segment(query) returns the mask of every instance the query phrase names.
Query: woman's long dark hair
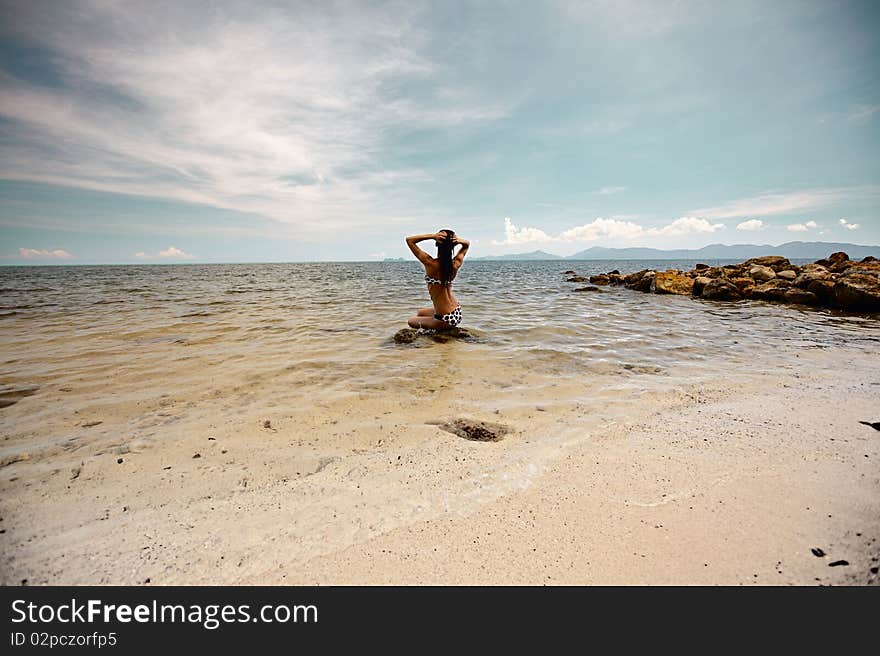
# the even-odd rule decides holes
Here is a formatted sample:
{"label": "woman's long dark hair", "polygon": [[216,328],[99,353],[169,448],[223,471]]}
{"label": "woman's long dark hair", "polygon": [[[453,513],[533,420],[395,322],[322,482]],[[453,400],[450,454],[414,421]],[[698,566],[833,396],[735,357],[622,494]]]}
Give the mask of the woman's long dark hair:
{"label": "woman's long dark hair", "polygon": [[453,271],[452,254],[454,247],[453,240],[455,236],[455,231],[448,229],[444,229],[439,232],[445,234],[446,238],[438,244],[438,259],[440,264],[441,278],[442,282],[448,282],[452,279]]}

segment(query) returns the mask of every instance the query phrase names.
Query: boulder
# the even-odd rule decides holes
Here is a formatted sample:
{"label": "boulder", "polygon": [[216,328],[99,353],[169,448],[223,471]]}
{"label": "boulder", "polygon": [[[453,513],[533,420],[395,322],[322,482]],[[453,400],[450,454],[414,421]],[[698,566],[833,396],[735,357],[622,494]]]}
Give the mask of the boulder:
{"label": "boulder", "polygon": [[844,252],[835,252],[829,256],[828,260],[832,265],[848,261],[850,259],[848,255]]}
{"label": "boulder", "polygon": [[785,291],[783,298],[784,301],[788,303],[810,305],[815,305],[819,304],[819,299],[815,293],[794,287]]}
{"label": "boulder", "polygon": [[776,273],[777,277],[778,277],[784,280],[793,281],[796,279],[798,274],[794,270],[789,269],[781,271]]}
{"label": "boulder", "polygon": [[647,271],[632,287],[633,289],[644,292],[649,292],[651,291],[654,278],[657,274],[653,271]]}
{"label": "boulder", "polygon": [[701,270],[710,268],[709,265],[701,263],[697,263],[694,267],[695,270]]}
{"label": "boulder", "polygon": [[722,267],[711,267],[701,271],[701,275],[714,279],[727,277],[727,271]]}
{"label": "boulder", "polygon": [[739,289],[730,281],[719,279],[714,279],[707,283],[702,290],[700,297],[709,300],[720,300],[724,301],[741,299],[741,295]]}
{"label": "boulder", "polygon": [[756,300],[777,301],[784,301],[785,291],[791,287],[791,283],[783,280],[776,279],[768,281],[756,286],[752,291],[751,298]]}
{"label": "boulder", "polygon": [[651,270],[645,269],[624,276],[623,278],[625,286],[634,286],[646,274]]}
{"label": "boulder", "polygon": [[[607,274],[597,274],[589,277],[589,282],[594,285],[609,285],[611,281]],[[577,281],[580,282],[586,282],[585,278]]]}
{"label": "boulder", "polygon": [[835,281],[828,279],[819,279],[810,281],[806,288],[806,290],[814,294],[819,300],[820,304],[827,306],[833,305],[834,300],[834,291]]}
{"label": "boulder", "polygon": [[877,257],[871,256],[867,256],[861,260],[862,263],[875,262],[876,262],[880,261]]}
{"label": "boulder", "polygon": [[665,272],[660,272],[655,275],[651,287],[651,291],[655,293],[662,294],[691,295],[693,290],[694,283],[694,279],[684,275],[680,272],[674,271],[669,271]]}
{"label": "boulder", "polygon": [[585,277],[581,276],[574,276],[567,279],[567,282],[574,282],[581,283],[586,282],[589,280]]}
{"label": "boulder", "polygon": [[694,279],[693,296],[700,296],[706,285],[712,281],[712,279],[704,276],[699,276]]}
{"label": "boulder", "polygon": [[880,265],[879,263],[874,262],[848,268],[847,273],[839,278],[833,287],[833,302],[835,306],[842,309],[858,311],[880,312],[880,266],[876,269],[871,265]]}
{"label": "boulder", "polygon": [[752,266],[762,266],[771,268],[775,271],[779,271],[791,268],[790,262],[787,258],[780,256],[761,256],[763,257],[752,258],[748,260],[743,264],[747,267]]}
{"label": "boulder", "polygon": [[776,272],[770,267],[762,265],[754,265],[748,270],[748,275],[756,281],[754,282],[765,282],[776,278]]}
{"label": "boulder", "polygon": [[608,274],[610,284],[615,285],[624,285],[624,278],[621,274],[612,272]]}
{"label": "boulder", "polygon": [[819,269],[813,270],[805,270],[801,272],[793,282],[794,286],[805,289],[808,288],[809,284],[815,280],[824,280],[828,279],[830,275],[824,267],[820,267]]}
{"label": "boulder", "polygon": [[730,280],[730,282],[736,286],[742,296],[746,298],[750,297],[752,289],[755,287],[755,283],[753,279],[748,277],[738,277]]}

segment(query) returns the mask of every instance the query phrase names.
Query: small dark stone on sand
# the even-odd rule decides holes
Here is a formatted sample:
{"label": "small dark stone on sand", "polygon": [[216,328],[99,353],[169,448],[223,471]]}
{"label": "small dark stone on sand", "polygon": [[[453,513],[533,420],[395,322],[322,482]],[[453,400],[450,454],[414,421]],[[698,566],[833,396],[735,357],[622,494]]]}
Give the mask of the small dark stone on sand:
{"label": "small dark stone on sand", "polygon": [[117,460],[117,464],[122,464],[124,461],[124,459],[122,458],[118,458]]}
{"label": "small dark stone on sand", "polygon": [[880,573],[880,567],[875,567],[877,566],[870,568],[870,572],[873,574],[878,574],[879,571]]}
{"label": "small dark stone on sand", "polygon": [[144,581],[144,584],[148,584],[152,581],[151,580],[150,578],[146,578]]}
{"label": "small dark stone on sand", "polygon": [[457,419],[453,421],[439,424],[439,427],[443,430],[472,441],[493,442],[501,440],[503,436],[510,432],[510,428],[502,424],[479,421],[475,421],[464,419]]}
{"label": "small dark stone on sand", "polygon": [[167,466],[162,468],[164,469],[162,470],[169,470],[173,468],[171,466]]}
{"label": "small dark stone on sand", "polygon": [[217,439],[214,437],[208,437],[208,440],[210,441],[214,441]]}
{"label": "small dark stone on sand", "polygon": [[844,560],[840,560],[829,563],[829,567],[847,566],[849,565],[848,561]]}
{"label": "small dark stone on sand", "polygon": [[201,454],[199,453],[195,453],[192,457],[192,459],[196,459],[201,458]]}
{"label": "small dark stone on sand", "polygon": [[221,454],[226,454],[228,451],[224,449],[225,450],[221,450]]}
{"label": "small dark stone on sand", "polygon": [[824,551],[820,548],[816,547],[818,548],[812,548],[811,551],[814,556],[819,557],[823,557],[826,555]]}
{"label": "small dark stone on sand", "polygon": [[264,420],[263,425],[262,423],[263,428],[269,429],[272,428],[271,423],[271,421],[267,419],[268,420]]}
{"label": "small dark stone on sand", "polygon": [[102,421],[91,421],[93,422],[89,422],[82,424],[82,427],[87,428],[93,427],[99,425],[103,423]]}

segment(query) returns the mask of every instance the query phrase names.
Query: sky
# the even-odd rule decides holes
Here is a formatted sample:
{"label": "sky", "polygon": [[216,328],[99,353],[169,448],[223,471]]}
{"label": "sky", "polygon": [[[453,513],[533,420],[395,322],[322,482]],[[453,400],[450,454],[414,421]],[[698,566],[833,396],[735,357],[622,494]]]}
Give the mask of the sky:
{"label": "sky", "polygon": [[409,256],[403,237],[450,228],[471,241],[474,256],[542,250],[566,256],[591,246],[693,248],[712,243],[778,244],[797,240],[880,244],[880,6],[877,2],[600,0],[544,2],[171,2],[0,0],[0,263],[232,262],[378,259]]}

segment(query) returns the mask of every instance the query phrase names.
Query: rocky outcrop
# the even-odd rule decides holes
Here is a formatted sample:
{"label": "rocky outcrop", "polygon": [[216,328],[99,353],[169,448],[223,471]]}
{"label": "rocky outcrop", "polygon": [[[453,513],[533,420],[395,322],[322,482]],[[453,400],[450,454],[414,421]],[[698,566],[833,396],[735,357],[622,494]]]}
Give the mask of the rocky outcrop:
{"label": "rocky outcrop", "polygon": [[[691,271],[671,270],[659,272],[647,269],[625,274],[616,271],[590,276],[589,280],[592,285],[614,285],[649,293],[688,295],[714,301],[735,301],[745,299],[792,304],[828,307],[857,312],[880,312],[880,259],[870,256],[858,262],[851,260],[846,253],[839,252],[817,262],[795,266],[786,258],[779,256],[767,256],[750,259],[742,263],[715,267],[698,263]],[[586,278],[575,276],[568,279],[573,282],[584,282]],[[596,287],[583,287],[577,291],[594,291]]]}

